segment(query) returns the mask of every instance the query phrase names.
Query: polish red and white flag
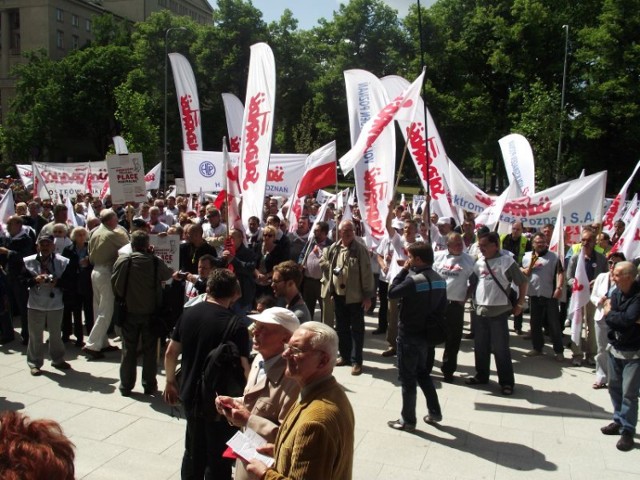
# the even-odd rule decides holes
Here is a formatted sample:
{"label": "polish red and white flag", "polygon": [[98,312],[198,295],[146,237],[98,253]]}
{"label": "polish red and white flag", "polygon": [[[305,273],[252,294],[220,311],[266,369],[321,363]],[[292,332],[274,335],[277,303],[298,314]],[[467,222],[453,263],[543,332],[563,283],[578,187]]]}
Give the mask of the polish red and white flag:
{"label": "polish red and white flag", "polygon": [[334,185],[337,181],[336,145],[335,140],[310,153],[305,162],[305,172],[299,183],[297,190],[297,198],[311,194],[315,191],[330,185]]}

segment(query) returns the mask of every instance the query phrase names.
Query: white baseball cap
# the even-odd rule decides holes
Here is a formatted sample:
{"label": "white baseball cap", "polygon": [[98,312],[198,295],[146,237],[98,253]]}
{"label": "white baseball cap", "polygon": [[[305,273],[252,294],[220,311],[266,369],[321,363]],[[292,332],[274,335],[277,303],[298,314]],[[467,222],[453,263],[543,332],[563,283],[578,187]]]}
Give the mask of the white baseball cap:
{"label": "white baseball cap", "polygon": [[273,307],[264,310],[261,314],[248,315],[249,318],[261,323],[279,325],[283,327],[292,333],[299,328],[300,323],[296,315],[288,309],[280,307]]}

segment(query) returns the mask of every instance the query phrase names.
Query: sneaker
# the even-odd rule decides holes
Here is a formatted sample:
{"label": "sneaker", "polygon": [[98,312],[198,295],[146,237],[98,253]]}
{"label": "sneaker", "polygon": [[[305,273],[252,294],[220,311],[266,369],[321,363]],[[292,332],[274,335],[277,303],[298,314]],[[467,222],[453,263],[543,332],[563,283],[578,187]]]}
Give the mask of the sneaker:
{"label": "sneaker", "polygon": [[42,372],[40,368],[36,367],[32,367],[30,370],[30,374],[33,376],[41,376],[42,374]]}
{"label": "sneaker", "polygon": [[534,349],[533,349],[531,350],[530,350],[525,353],[524,352],[524,356],[529,357],[533,357],[542,356],[543,354],[542,352]]}
{"label": "sneaker", "polygon": [[428,424],[434,424],[438,423],[442,421],[443,417],[441,414],[436,414],[430,413],[424,417],[423,418],[424,422]]}
{"label": "sneaker", "polygon": [[619,435],[622,427],[621,424],[614,422],[611,423],[601,428],[601,432],[606,435]]}
{"label": "sneaker", "polygon": [[620,438],[616,445],[616,448],[621,451],[631,451],[634,447],[634,434],[626,430],[623,430]]}
{"label": "sneaker", "polygon": [[362,365],[360,364],[355,363],[352,367],[351,375],[356,376],[358,376],[362,374]]}
{"label": "sneaker", "polygon": [[415,425],[412,425],[404,422],[401,418],[397,420],[387,422],[387,425],[391,428],[396,430],[400,430],[404,431],[411,432],[415,431]]}
{"label": "sneaker", "polygon": [[67,362],[66,361],[62,361],[62,362],[54,364],[53,362],[52,365],[52,366],[57,369],[60,370],[67,370],[71,369],[71,365]]}

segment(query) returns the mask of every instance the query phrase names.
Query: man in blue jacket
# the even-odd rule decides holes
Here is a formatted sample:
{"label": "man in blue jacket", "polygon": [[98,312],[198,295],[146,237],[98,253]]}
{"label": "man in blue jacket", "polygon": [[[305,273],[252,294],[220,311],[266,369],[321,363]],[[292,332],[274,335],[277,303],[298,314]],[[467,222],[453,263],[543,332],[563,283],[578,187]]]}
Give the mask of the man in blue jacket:
{"label": "man in blue jacket", "polygon": [[604,435],[621,435],[616,445],[618,450],[627,451],[634,449],[634,438],[638,415],[638,393],[640,386],[640,323],[640,285],[636,279],[636,268],[632,262],[624,261],[617,264],[612,275],[617,288],[612,292],[610,299],[606,300],[604,307],[605,320],[609,329],[608,363],[609,375],[609,392],[614,409],[613,422],[600,429]]}
{"label": "man in blue jacket", "polygon": [[442,414],[436,390],[430,375],[435,355],[436,333],[444,341],[444,328],[441,324],[445,314],[447,301],[445,280],[432,269],[434,254],[431,246],[420,241],[408,246],[408,257],[401,271],[393,280],[388,293],[389,299],[400,298],[397,351],[399,375],[402,386],[403,405],[400,419],[389,421],[388,426],[396,430],[413,431],[416,425],[416,412],[417,384],[421,388],[426,398],[428,413],[424,418],[425,423],[435,423],[442,420]]}

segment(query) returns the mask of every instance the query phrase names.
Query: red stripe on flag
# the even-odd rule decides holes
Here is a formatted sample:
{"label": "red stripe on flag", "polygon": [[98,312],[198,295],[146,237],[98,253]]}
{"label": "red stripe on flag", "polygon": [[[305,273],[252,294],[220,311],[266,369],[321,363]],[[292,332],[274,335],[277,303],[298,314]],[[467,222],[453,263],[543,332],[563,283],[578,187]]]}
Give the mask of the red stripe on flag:
{"label": "red stripe on flag", "polygon": [[314,191],[335,183],[337,174],[337,166],[334,160],[330,162],[308,170],[304,175],[298,188],[297,196],[300,197],[307,195],[312,194]]}

